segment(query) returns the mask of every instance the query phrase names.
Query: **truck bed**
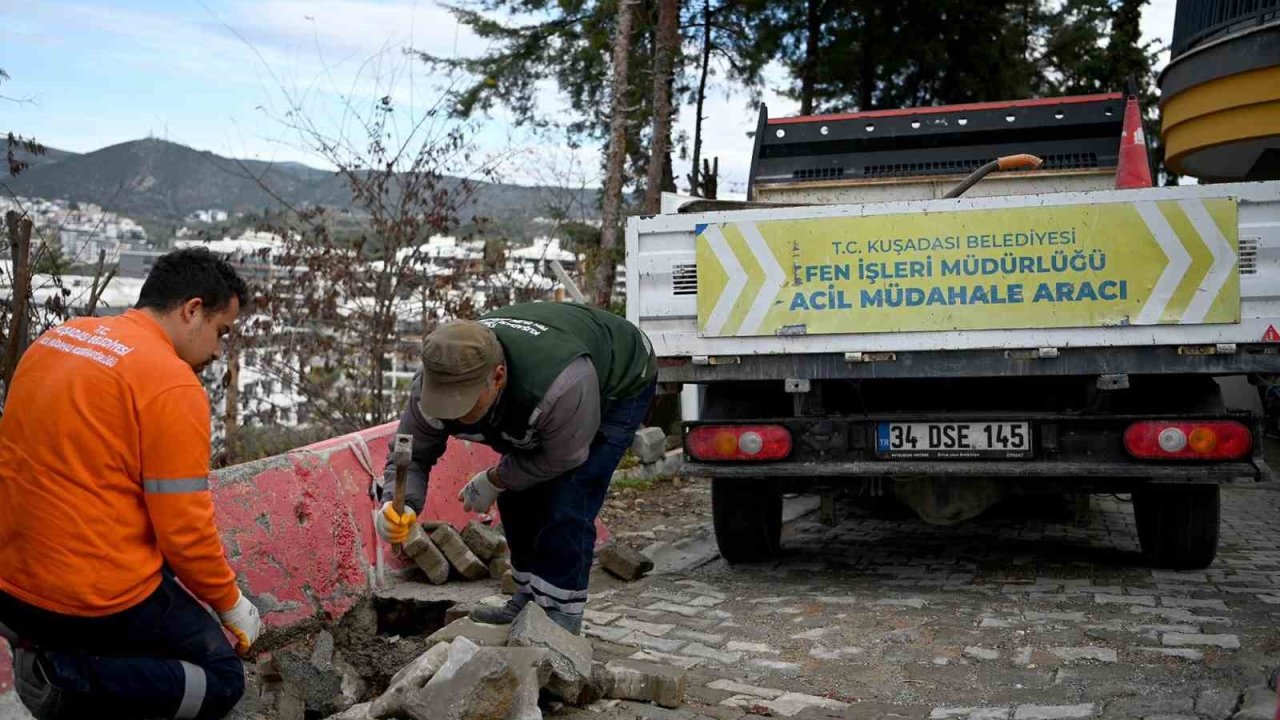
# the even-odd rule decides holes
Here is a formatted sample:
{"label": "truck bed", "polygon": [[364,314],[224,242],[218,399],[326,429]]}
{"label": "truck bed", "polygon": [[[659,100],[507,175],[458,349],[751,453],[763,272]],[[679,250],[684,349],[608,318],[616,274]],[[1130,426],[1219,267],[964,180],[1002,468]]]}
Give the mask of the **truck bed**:
{"label": "truck bed", "polygon": [[[1246,183],[1166,188],[801,207],[762,208],[634,218],[627,226],[628,318],[648,334],[663,365],[663,380],[693,382],[726,379],[808,377],[888,377],[990,375],[1005,373],[1205,372],[1219,374],[1280,371],[1280,187],[1280,183]],[[1193,204],[1232,198],[1239,204],[1235,257],[1188,244],[1185,252],[1162,244],[1172,264],[1183,254],[1187,262],[1214,263],[1204,277],[1227,271],[1239,275],[1238,320],[1160,320],[1159,313],[1088,327],[1016,327],[997,327],[1002,321],[993,313],[992,326],[931,329],[896,327],[892,331],[811,332],[802,325],[773,330],[758,321],[783,301],[756,301],[737,330],[712,332],[704,306],[702,329],[699,325],[699,286],[708,282],[698,263],[699,232],[728,223],[758,224],[785,221],[944,213],[1025,208],[1074,208],[1121,202],[1152,208],[1164,201]],[[779,271],[757,270],[745,283],[777,281],[779,299],[801,278],[800,268],[779,263]],[[1129,240],[1122,234],[1105,242],[1122,249]],[[1160,293],[1159,286],[1130,288],[1134,293]],[[1168,294],[1179,282],[1160,276]],[[857,323],[858,311],[850,310],[841,321]],[[717,298],[701,298],[708,307]]]}

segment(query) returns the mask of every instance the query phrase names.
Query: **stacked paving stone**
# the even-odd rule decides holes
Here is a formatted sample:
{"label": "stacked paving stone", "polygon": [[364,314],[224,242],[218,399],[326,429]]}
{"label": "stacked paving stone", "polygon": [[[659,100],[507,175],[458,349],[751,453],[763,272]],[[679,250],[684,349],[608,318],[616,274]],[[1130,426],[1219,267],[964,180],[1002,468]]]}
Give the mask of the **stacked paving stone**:
{"label": "stacked paving stone", "polygon": [[471,520],[461,533],[447,523],[425,523],[411,528],[409,538],[402,546],[405,552],[425,574],[431,584],[444,584],[454,572],[464,580],[476,580],[491,577],[502,578],[509,577],[510,569],[505,538],[499,530]]}

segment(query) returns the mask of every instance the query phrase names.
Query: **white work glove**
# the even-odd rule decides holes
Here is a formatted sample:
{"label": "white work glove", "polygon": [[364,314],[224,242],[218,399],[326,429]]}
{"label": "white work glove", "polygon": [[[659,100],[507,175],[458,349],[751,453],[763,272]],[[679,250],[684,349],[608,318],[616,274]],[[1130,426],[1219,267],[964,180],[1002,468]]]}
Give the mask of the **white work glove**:
{"label": "white work glove", "polygon": [[391,501],[384,503],[375,518],[375,527],[378,535],[385,541],[392,544],[403,544],[408,539],[408,535],[412,526],[416,521],[416,513],[411,507],[405,507],[401,512],[396,513]]}
{"label": "white work glove", "polygon": [[242,656],[246,655],[250,648],[259,636],[262,626],[258,610],[242,593],[234,606],[229,610],[219,613],[220,618],[225,628],[235,636],[237,640],[235,647],[236,652]]}
{"label": "white work glove", "polygon": [[496,500],[497,496],[502,490],[493,484],[488,477],[488,469],[475,474],[459,493],[458,498],[463,504],[465,511],[483,514],[488,512]]}

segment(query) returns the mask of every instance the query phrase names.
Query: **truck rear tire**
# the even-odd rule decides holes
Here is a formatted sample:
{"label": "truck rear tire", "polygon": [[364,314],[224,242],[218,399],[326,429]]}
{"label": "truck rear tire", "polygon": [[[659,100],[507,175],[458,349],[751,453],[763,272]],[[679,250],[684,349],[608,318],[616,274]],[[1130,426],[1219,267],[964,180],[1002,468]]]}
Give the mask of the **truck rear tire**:
{"label": "truck rear tire", "polygon": [[776,556],[780,547],[782,516],[782,494],[776,483],[768,481],[718,478],[712,480],[712,504],[714,528],[719,552],[729,564],[764,561]]}
{"label": "truck rear tire", "polygon": [[1134,515],[1140,542],[1145,557],[1152,566],[1176,569],[1199,569],[1209,566],[1215,558],[1219,537],[1220,507],[1220,487],[1215,484],[1167,484],[1151,483],[1140,487],[1133,495]]}

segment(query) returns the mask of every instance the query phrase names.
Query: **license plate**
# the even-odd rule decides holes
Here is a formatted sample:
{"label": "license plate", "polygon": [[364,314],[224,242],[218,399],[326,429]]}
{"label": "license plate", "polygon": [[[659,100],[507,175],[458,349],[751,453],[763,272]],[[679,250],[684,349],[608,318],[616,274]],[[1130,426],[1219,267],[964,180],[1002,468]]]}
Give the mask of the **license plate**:
{"label": "license plate", "polygon": [[1030,422],[960,422],[954,423],[918,422],[914,423],[877,423],[877,455],[890,458],[981,459],[1014,459],[1031,457],[1032,449]]}

